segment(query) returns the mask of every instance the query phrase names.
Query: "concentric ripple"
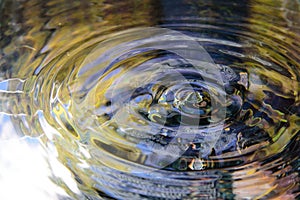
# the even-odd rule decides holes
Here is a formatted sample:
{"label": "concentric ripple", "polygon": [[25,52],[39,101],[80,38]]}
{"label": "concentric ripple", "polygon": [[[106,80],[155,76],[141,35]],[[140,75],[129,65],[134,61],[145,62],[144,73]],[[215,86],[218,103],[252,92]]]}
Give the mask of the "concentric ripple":
{"label": "concentric ripple", "polygon": [[[43,79],[46,83],[45,87],[53,88],[50,95],[50,111],[56,122],[63,128],[81,141],[83,137],[90,141],[85,141],[87,145],[95,146],[99,152],[106,152],[123,159],[160,169],[170,164],[184,154],[196,136],[200,136],[202,140],[202,146],[196,156],[203,158],[208,156],[212,151],[222,131],[223,124],[226,117],[226,108],[232,106],[237,107],[235,113],[241,108],[241,102],[236,102],[234,97],[225,99],[224,83],[230,81],[222,78],[228,73],[223,68],[214,64],[205,50],[192,38],[174,31],[158,28],[140,28],[117,33],[105,40],[97,42],[87,55],[85,50],[69,56],[77,58],[62,64],[60,69],[55,68],[45,72],[53,74],[50,81]],[[72,67],[69,77],[66,81],[60,80],[60,74],[66,71],[71,65]],[[88,132],[89,138],[85,138]]]}
{"label": "concentric ripple", "polygon": [[[41,22],[47,21],[47,25],[39,31],[46,31],[42,37],[45,43],[32,47],[34,53],[22,54],[28,57],[18,57],[19,61],[13,61],[13,55],[21,52],[10,53],[11,47],[1,50],[4,66],[9,62],[14,63],[16,70],[1,72],[0,92],[4,94],[0,101],[0,112],[10,115],[22,134],[40,137],[48,152],[57,151],[58,158],[72,173],[83,195],[74,194],[65,184],[61,184],[74,198],[159,199],[266,199],[270,198],[293,199],[299,198],[299,145],[300,127],[299,74],[300,48],[299,21],[300,6],[287,1],[265,3],[258,1],[243,4],[238,2],[223,3],[184,1],[161,1],[162,13],[157,21],[148,19],[150,7],[136,15],[126,10],[127,3],[101,4],[102,17],[93,13],[97,4],[90,4],[91,10],[77,5],[70,11],[64,10],[62,3],[60,12],[55,9],[57,5],[51,2],[39,5],[48,9],[45,20],[42,15]],[[63,16],[72,11],[78,18],[66,20]],[[124,11],[111,17],[110,13],[124,7]],[[86,9],[90,17],[83,17],[81,8]],[[92,24],[85,24],[78,19],[90,19]],[[118,15],[125,16],[124,24],[120,24]],[[141,16],[134,22],[130,16]],[[56,28],[59,15],[63,19]],[[11,42],[7,39],[1,45]],[[17,44],[21,41],[11,39]],[[32,37],[28,32],[27,39]]]}

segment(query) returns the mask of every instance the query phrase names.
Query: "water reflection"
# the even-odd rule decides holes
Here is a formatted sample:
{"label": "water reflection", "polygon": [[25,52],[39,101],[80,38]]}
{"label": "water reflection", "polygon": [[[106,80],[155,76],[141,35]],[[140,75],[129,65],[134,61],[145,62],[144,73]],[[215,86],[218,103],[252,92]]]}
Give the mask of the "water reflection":
{"label": "water reflection", "polygon": [[5,189],[0,199],[19,198],[16,189],[32,198],[49,199],[97,199],[101,198],[134,199],[160,198],[173,199],[263,199],[270,198],[295,199],[299,197],[299,43],[299,1],[278,1],[176,1],[46,1],[31,0],[27,1],[1,1],[0,64],[0,172],[0,187]]}
{"label": "water reflection", "polygon": [[[1,114],[0,117],[1,121],[0,164],[1,175],[0,178],[0,185],[2,189],[0,196],[1,199],[29,199],[33,198],[40,199],[58,199],[58,196],[68,197],[67,193],[60,187],[53,183],[50,177],[52,176],[52,172],[48,164],[49,161],[53,161],[51,165],[56,166],[56,173],[61,173],[60,176],[65,178],[65,181],[71,183],[72,181],[70,174],[54,157],[54,155],[48,156],[37,139],[26,137],[19,138],[13,124],[7,115]],[[74,180],[73,185],[77,190]]]}

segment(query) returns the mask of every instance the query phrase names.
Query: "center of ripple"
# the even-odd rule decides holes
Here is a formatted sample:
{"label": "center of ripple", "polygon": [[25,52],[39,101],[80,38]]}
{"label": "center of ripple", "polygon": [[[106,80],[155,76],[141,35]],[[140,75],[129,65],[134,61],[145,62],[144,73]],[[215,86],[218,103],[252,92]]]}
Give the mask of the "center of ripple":
{"label": "center of ripple", "polygon": [[[113,35],[91,47],[89,52],[80,52],[75,56],[77,67],[72,72],[68,83],[70,102],[62,107],[69,113],[65,115],[59,115],[55,118],[78,138],[79,142],[89,145],[90,150],[95,158],[99,158],[103,164],[109,165],[113,162],[125,162],[126,170],[130,170],[135,162],[140,165],[139,170],[146,170],[142,166],[158,169],[165,168],[186,154],[194,143],[201,140],[200,145],[194,155],[199,158],[204,158],[210,155],[218,142],[228,117],[227,108],[237,102],[232,98],[228,98],[225,87],[230,82],[225,78],[230,72],[230,77],[235,77],[234,72],[214,64],[208,53],[192,38],[172,30],[153,28],[135,29],[122,32]],[[233,85],[231,89],[232,94],[236,90]]]}

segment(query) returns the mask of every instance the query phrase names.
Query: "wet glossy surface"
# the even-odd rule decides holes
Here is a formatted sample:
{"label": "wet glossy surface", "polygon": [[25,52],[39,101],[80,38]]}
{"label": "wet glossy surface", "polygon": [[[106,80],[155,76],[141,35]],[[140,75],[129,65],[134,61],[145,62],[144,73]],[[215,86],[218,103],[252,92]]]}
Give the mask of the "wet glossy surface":
{"label": "wet glossy surface", "polygon": [[[133,1],[47,1],[27,1],[11,1],[1,2],[0,75],[0,114],[1,126],[0,169],[6,172],[0,176],[0,184],[13,191],[15,179],[9,176],[19,170],[20,176],[27,174],[18,185],[28,184],[24,191],[31,191],[40,198],[75,199],[151,199],[155,198],[174,199],[299,199],[299,133],[300,128],[299,79],[300,5],[299,1]],[[15,197],[12,191],[2,194],[3,198]],[[41,170],[24,164],[30,161]],[[8,171],[9,166],[21,166],[25,166]],[[21,156],[24,161],[16,162]],[[35,187],[42,184],[46,187]]]}

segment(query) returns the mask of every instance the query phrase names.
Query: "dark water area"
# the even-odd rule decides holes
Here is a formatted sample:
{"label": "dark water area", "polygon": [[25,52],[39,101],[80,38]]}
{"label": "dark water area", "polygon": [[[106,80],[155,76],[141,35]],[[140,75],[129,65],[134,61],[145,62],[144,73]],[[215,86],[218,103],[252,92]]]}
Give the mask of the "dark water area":
{"label": "dark water area", "polygon": [[300,95],[300,2],[296,0],[205,1],[183,0],[150,0],[106,1],[52,0],[48,1],[34,0],[0,0],[0,172],[0,187],[5,189],[0,199],[18,198],[13,192],[19,185],[28,194],[28,198],[59,199],[300,199]]}

